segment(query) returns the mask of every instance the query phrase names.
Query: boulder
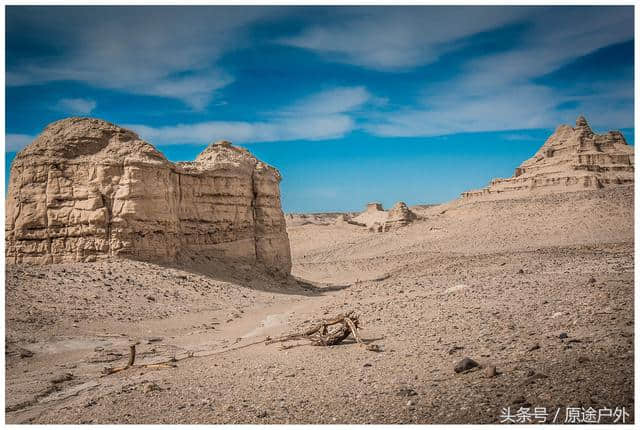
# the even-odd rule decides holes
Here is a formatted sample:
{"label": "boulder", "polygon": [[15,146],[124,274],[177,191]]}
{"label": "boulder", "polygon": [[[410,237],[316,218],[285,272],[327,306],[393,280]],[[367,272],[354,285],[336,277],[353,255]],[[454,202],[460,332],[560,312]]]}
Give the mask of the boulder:
{"label": "boulder", "polygon": [[28,146],[17,155],[12,164],[6,204],[6,263],[50,263],[92,261],[114,257],[121,257],[160,263],[205,262],[214,259],[236,259],[260,264],[287,275],[291,267],[290,249],[280,199],[279,184],[281,177],[276,169],[258,160],[246,150],[224,140],[210,145],[192,162],[172,163],[160,152],[133,132],[99,119],[85,118],[68,118],[51,124]]}

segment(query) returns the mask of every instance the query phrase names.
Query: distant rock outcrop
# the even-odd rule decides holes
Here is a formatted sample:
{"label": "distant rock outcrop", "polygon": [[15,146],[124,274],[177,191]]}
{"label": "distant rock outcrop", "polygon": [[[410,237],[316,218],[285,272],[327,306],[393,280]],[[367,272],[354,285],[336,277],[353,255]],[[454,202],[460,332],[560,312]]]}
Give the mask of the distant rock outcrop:
{"label": "distant rock outcrop", "polygon": [[291,267],[290,248],[280,201],[279,184],[281,178],[277,170],[259,161],[246,150],[224,141],[209,146],[193,162],[173,164],[151,145],[132,132],[99,119],[69,118],[51,124],[28,146],[18,154],[12,164],[6,207],[6,263],[54,263],[72,261],[90,261],[116,256],[155,262],[176,263],[230,258],[256,262],[287,275]]}
{"label": "distant rock outcrop", "polygon": [[386,220],[383,227],[384,231],[390,231],[407,225],[416,219],[417,219],[417,215],[410,210],[407,205],[403,202],[397,202],[389,212]]}
{"label": "distant rock outcrop", "polygon": [[391,231],[407,225],[417,219],[417,215],[410,210],[404,202],[397,202],[390,211],[385,211],[380,203],[371,203],[367,204],[365,211],[351,220],[351,224],[366,226],[370,232],[380,232]]}
{"label": "distant rock outcrop", "polygon": [[533,157],[525,161],[516,169],[513,177],[505,179],[500,178],[492,180],[487,188],[462,193],[462,198],[472,198],[493,197],[523,193],[541,193],[585,190],[630,183],[634,183],[634,150],[626,141],[620,131],[610,131],[604,134],[595,134],[584,117],[580,116],[576,122],[576,126],[560,125]]}
{"label": "distant rock outcrop", "polygon": [[372,203],[368,203],[364,212],[363,212],[357,216],[352,218],[352,221],[357,222],[355,223],[363,224],[370,228],[376,223],[382,225],[386,221],[388,214],[383,208],[381,203],[374,202]]}

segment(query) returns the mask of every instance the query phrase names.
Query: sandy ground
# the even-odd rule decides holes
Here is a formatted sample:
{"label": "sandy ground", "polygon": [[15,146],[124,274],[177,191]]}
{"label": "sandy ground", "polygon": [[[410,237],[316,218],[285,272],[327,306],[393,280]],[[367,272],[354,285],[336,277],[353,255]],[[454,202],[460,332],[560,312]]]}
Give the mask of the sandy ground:
{"label": "sandy ground", "polygon": [[[633,187],[615,189],[486,202],[459,202],[416,209],[422,219],[395,232],[373,233],[351,224],[333,223],[334,215],[315,215],[312,222],[292,222],[289,227],[295,278],[283,283],[246,266],[180,269],[129,261],[6,268],[6,421],[10,423],[498,423],[503,409],[546,407],[547,421],[565,422],[566,407],[625,408],[627,422],[633,422]],[[265,337],[291,333],[349,309],[360,315],[364,340],[379,345],[382,352],[367,351],[349,339],[336,347],[320,347],[303,344],[284,350],[277,344],[264,345]],[[136,363],[155,363],[176,357],[176,368],[133,368],[101,378],[103,367],[125,365],[130,344],[138,340]],[[454,373],[454,364],[468,356],[482,365],[466,373]],[[495,365],[497,376],[487,373]]]}

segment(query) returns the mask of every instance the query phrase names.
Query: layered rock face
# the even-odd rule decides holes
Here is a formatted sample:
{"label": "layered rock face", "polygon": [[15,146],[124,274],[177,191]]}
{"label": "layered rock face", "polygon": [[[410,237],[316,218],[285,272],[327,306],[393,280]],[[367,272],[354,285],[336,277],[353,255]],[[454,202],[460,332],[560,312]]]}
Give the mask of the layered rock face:
{"label": "layered rock face", "polygon": [[577,119],[575,127],[560,125],[533,157],[525,161],[516,169],[513,177],[505,179],[493,179],[487,188],[462,193],[462,198],[494,197],[505,194],[509,195],[521,193],[541,193],[585,190],[630,183],[634,183],[634,148],[629,146],[621,132],[613,131],[603,134],[595,134],[583,116]]}
{"label": "layered rock face", "polygon": [[397,202],[392,208],[389,212],[387,219],[384,224],[384,231],[389,231],[406,226],[413,221],[417,219],[416,214],[412,212],[404,202]]}
{"label": "layered rock face", "polygon": [[224,141],[210,145],[193,162],[173,164],[151,145],[130,131],[98,119],[71,118],[52,123],[27,147],[17,155],[12,165],[6,208],[6,263],[54,263],[70,261],[91,261],[115,256],[164,263],[185,263],[221,259],[237,259],[259,263],[280,273],[289,274],[291,266],[290,250],[279,194],[280,175],[277,170],[259,161],[247,151]]}

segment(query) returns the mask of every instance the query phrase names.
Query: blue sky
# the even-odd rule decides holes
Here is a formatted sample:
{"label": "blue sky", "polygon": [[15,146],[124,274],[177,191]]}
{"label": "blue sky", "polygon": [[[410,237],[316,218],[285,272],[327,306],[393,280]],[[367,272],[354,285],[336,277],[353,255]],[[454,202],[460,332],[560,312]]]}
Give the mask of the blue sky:
{"label": "blue sky", "polygon": [[49,123],[68,116],[99,117],[134,130],[173,160],[191,160],[209,143],[223,138],[244,146],[283,173],[282,192],[284,211],[360,210],[367,201],[377,200],[388,206],[401,199],[409,204],[440,202],[453,199],[463,191],[484,186],[491,178],[510,176],[517,165],[532,155],[559,123],[573,123],[583,113],[597,131],[621,129],[633,144],[633,7],[150,7],[6,7],[6,164]]}

